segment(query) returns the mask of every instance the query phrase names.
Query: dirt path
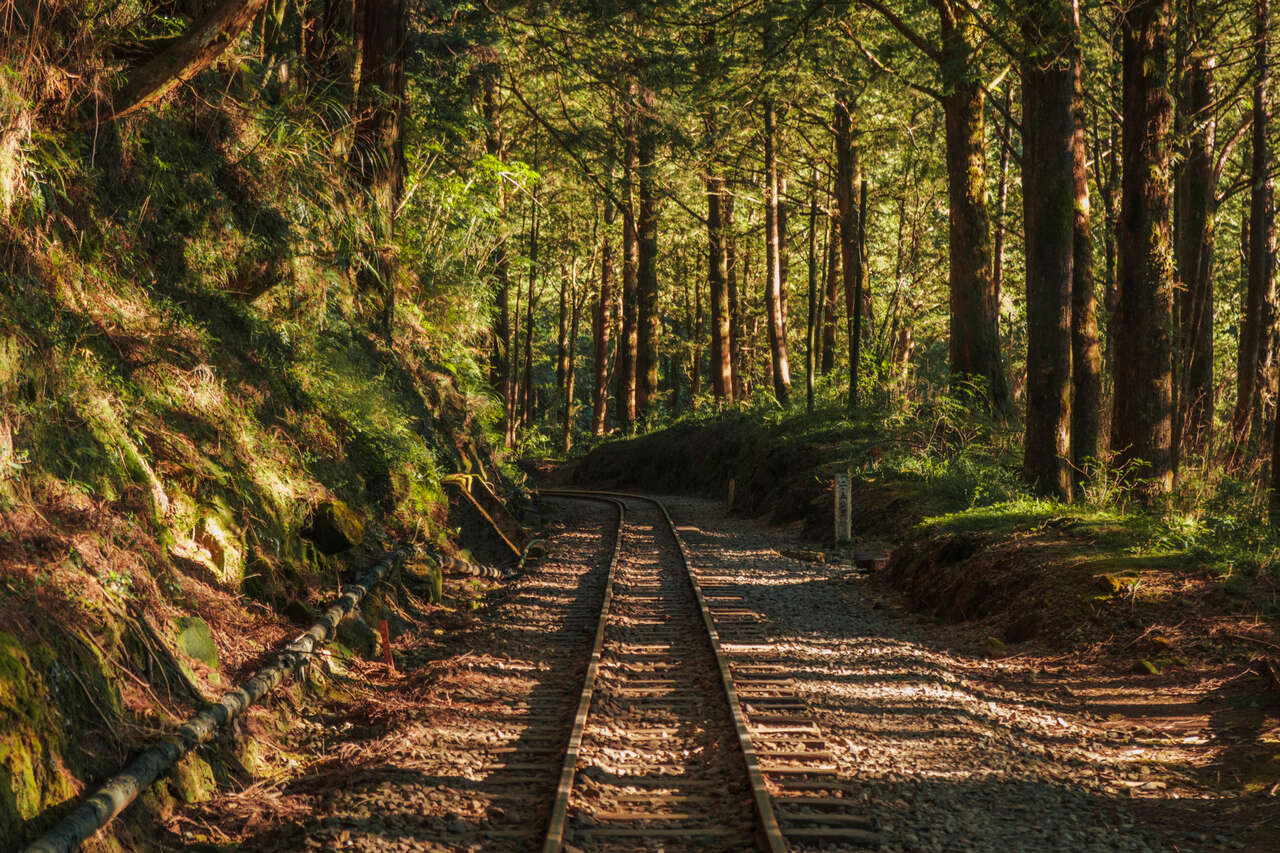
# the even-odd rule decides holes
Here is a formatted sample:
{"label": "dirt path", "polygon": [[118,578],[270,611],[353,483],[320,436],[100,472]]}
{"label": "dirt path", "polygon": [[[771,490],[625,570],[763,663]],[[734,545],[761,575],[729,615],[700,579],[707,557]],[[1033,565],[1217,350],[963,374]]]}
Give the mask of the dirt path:
{"label": "dirt path", "polygon": [[[982,656],[980,637],[908,614],[897,596],[863,571],[782,557],[777,551],[798,544],[793,532],[725,516],[719,504],[672,497],[667,502],[698,567],[733,576],[746,603],[767,618],[766,632],[785,654],[837,757],[841,775],[854,783],[892,851],[1198,851],[1276,850],[1277,800],[1224,779],[1267,723],[1229,671],[1178,681],[1026,656],[993,661]],[[550,530],[555,542],[548,560],[465,626],[463,618],[442,637],[432,625],[398,642],[403,672],[394,678],[370,663],[352,677],[368,679],[359,702],[330,709],[297,731],[273,735],[277,778],[219,798],[174,819],[174,850],[229,845],[248,850],[519,850],[537,845],[558,767],[555,745],[566,731],[589,637],[560,630],[595,604],[608,542],[608,510],[584,507],[562,513]]]}

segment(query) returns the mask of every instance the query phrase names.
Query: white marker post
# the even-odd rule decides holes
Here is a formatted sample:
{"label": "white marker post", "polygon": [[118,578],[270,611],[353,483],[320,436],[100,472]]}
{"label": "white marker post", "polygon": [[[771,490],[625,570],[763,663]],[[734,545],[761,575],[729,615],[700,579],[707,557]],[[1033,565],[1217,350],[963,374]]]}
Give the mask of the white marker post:
{"label": "white marker post", "polygon": [[850,476],[846,474],[838,474],[835,479],[834,503],[835,541],[837,545],[852,540],[851,512],[851,489]]}

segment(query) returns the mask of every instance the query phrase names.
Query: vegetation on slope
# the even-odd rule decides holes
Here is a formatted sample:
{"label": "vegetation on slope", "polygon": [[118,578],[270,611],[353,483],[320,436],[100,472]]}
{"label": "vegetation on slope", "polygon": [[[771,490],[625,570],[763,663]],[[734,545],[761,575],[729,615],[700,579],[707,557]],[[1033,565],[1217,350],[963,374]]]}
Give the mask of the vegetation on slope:
{"label": "vegetation on slope", "polygon": [[[11,8],[0,49],[0,652],[0,848],[31,839],[142,743],[164,732],[297,633],[350,570],[366,565],[394,538],[454,554],[458,521],[441,478],[457,472],[501,479],[490,441],[497,420],[471,346],[484,322],[485,281],[476,262],[489,250],[466,235],[489,218],[501,164],[458,147],[449,126],[469,97],[447,66],[423,59],[411,69],[408,167],[411,192],[397,212],[395,322],[387,335],[384,292],[360,280],[370,234],[370,198],[350,166],[349,151],[360,142],[348,104],[311,68],[296,62],[292,79],[257,48],[270,41],[259,28],[235,37],[219,61],[160,102],[125,119],[107,121],[117,77],[179,36],[202,4],[176,16],[130,7],[48,3]],[[144,816],[252,769],[252,752],[241,737],[192,757],[144,798]],[[344,521],[365,540],[336,556],[315,528]],[[101,844],[135,849],[146,838],[138,816]]]}

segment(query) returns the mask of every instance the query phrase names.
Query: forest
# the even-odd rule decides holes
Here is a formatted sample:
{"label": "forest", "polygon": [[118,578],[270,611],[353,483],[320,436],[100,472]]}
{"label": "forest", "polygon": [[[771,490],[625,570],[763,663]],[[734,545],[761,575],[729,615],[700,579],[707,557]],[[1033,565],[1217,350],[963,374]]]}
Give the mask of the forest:
{"label": "forest", "polygon": [[[60,833],[82,795],[254,670],[279,681],[284,664],[261,665],[305,626],[320,625],[372,565],[378,572],[315,642],[335,638],[361,680],[342,701],[304,677],[290,700],[212,746],[187,744],[170,782],[133,784],[140,802],[101,849],[167,849],[185,838],[286,850],[299,842],[280,803],[271,823],[227,791],[260,791],[246,779],[329,772],[314,736],[259,758],[246,744],[314,700],[343,729],[395,734],[432,696],[433,666],[491,638],[475,631],[545,543],[603,521],[538,493],[542,486],[626,487],[723,503],[724,519],[699,504],[626,506],[671,526],[664,560],[691,560],[673,515],[691,512],[707,530],[748,517],[779,539],[764,556],[829,567],[811,583],[881,583],[865,595],[967,630],[950,653],[1045,673],[1055,654],[1129,678],[1183,677],[1208,696],[1246,671],[1280,691],[1280,295],[1276,283],[1274,14],[1269,0],[564,0],[0,0],[0,848]],[[1230,771],[1241,797],[1275,797],[1280,755],[1275,742]],[[851,484],[851,533],[831,535],[831,502],[842,474]],[[1276,728],[1273,709],[1250,721],[1249,739]],[[421,832],[458,831],[452,812]],[[993,837],[983,849],[1032,849]]]}

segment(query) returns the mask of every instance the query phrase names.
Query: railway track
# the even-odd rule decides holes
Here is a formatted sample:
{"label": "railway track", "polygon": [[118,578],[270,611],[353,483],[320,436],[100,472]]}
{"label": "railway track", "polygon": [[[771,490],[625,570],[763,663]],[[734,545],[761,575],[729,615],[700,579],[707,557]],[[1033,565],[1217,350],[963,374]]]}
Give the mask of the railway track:
{"label": "railway track", "polygon": [[543,848],[545,853],[571,848],[586,850],[664,849],[733,850],[871,849],[879,842],[847,782],[840,779],[820,726],[765,637],[763,619],[744,605],[728,574],[695,570],[666,508],[653,498],[617,493],[546,490],[544,496],[613,503],[620,522],[590,657],[563,761]]}

